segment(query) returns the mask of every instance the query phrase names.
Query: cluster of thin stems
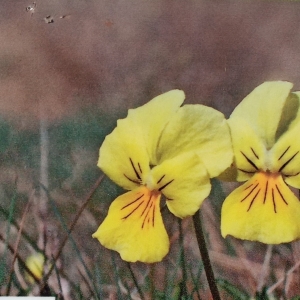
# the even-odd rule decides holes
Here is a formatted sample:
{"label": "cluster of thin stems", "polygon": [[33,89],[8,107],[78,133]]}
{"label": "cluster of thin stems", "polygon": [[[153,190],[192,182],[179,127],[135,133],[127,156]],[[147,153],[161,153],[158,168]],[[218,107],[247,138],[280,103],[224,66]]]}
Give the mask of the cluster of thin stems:
{"label": "cluster of thin stems", "polygon": [[[221,300],[214,275],[212,267],[210,261],[208,250],[206,244],[202,226],[199,212],[193,216],[193,220],[197,241],[201,256],[208,283],[211,293],[213,300]],[[24,267],[28,273],[32,275],[33,279],[42,286],[47,285],[47,281],[49,277],[55,268],[56,262],[60,256],[66,243],[70,237],[71,233],[75,226],[82,213],[86,207],[90,199],[104,178],[102,174],[91,188],[89,192],[86,196],[79,210],[73,220],[55,256],[52,257],[52,263],[50,268],[47,273],[43,277],[42,282],[32,274],[31,270],[28,269],[25,264],[19,256],[15,253],[15,257],[19,259]],[[137,282],[134,283],[137,287],[140,295],[143,299],[143,294],[139,288]],[[181,226],[180,222],[180,236],[183,240],[183,235]],[[129,263],[129,271],[132,272],[132,270]],[[12,248],[10,252],[15,252]],[[45,189],[45,187],[41,187]]]}

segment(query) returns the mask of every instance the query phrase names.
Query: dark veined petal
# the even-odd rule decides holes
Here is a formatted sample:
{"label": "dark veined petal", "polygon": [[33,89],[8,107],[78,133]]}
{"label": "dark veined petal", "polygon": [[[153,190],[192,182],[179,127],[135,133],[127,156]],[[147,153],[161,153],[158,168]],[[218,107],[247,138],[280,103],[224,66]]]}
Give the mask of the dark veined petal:
{"label": "dark veined petal", "polygon": [[149,171],[151,164],[156,164],[156,153],[158,141],[166,124],[179,108],[184,100],[184,93],[179,90],[173,90],[156,97],[144,105],[135,109],[130,109],[126,118],[118,121],[117,127],[105,139],[100,149],[99,156],[98,165],[103,171],[108,176],[115,182],[124,188],[130,190],[134,189],[143,182]]}
{"label": "dark veined petal", "polygon": [[149,165],[150,159],[144,142],[144,138],[140,129],[133,121],[127,118],[126,119],[118,120],[117,126],[113,131],[113,132],[106,137],[100,149],[99,154],[98,166],[102,169],[104,173],[120,186],[126,189],[131,190],[140,185],[150,169]]}
{"label": "dark veined petal", "polygon": [[271,150],[269,155],[270,156],[272,171],[280,172],[285,178],[285,181],[293,187],[300,188],[300,140],[299,136],[300,132],[300,119],[297,124],[295,124],[282,135]]}
{"label": "dark veined petal", "polygon": [[169,248],[169,240],[162,219],[160,211],[160,200],[161,194],[156,191],[150,191],[146,186],[141,186],[135,190],[125,193],[114,200],[109,209],[108,215],[98,229],[93,235],[105,247],[119,252],[123,260],[134,262],[138,261],[150,263],[161,261],[168,252]]}
{"label": "dark veined petal", "polygon": [[232,137],[232,141],[234,154],[234,166],[237,172],[236,173],[232,172],[228,175],[235,175],[238,177],[231,180],[243,181],[247,180],[253,176],[258,170],[266,170],[266,149],[262,139],[258,136],[248,122],[244,120],[237,117],[234,117],[228,120]]}
{"label": "dark veined petal", "polygon": [[299,220],[300,210],[300,203],[296,196],[291,191],[278,173],[258,172],[249,180],[230,194],[225,200],[222,207],[221,220],[221,229],[223,237],[230,235],[242,239],[257,241],[269,244],[276,244],[293,241],[300,238],[300,224]]}

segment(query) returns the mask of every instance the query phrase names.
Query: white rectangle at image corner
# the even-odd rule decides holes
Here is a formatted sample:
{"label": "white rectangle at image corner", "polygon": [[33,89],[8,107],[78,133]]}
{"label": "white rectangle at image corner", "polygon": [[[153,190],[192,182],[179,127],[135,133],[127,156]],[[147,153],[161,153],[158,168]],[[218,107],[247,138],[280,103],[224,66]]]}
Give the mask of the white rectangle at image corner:
{"label": "white rectangle at image corner", "polygon": [[23,296],[19,297],[15,296],[3,296],[1,297],[0,295],[0,300],[23,300],[21,299],[26,300],[56,300],[56,298],[54,297],[40,297],[26,296],[28,297]]}

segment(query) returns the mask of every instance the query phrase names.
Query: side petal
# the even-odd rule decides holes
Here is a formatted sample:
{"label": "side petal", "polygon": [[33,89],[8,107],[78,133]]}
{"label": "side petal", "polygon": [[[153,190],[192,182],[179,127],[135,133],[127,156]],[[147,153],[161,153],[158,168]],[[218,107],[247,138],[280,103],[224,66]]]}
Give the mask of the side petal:
{"label": "side petal", "polygon": [[248,122],[240,118],[235,117],[228,120],[230,128],[232,139],[233,148],[234,154],[234,164],[237,170],[237,181],[243,181],[247,180],[253,176],[258,170],[265,170],[266,168],[265,164],[266,160],[266,150],[264,145],[261,139],[257,135]]}
{"label": "side petal", "polygon": [[285,177],[285,181],[293,187],[300,188],[300,139],[298,138],[300,130],[300,119],[297,124],[293,124],[292,128],[287,130],[280,138],[273,147],[270,152],[270,157],[271,161],[272,171],[276,171],[281,173]]}
{"label": "side petal", "polygon": [[197,152],[211,177],[215,177],[225,170],[232,162],[232,156],[233,158],[231,143],[229,128],[223,114],[212,108],[201,105],[186,105],[180,108],[176,114],[167,125],[161,137],[158,148],[158,161],[162,162],[165,160],[173,158],[183,153],[192,151]]}
{"label": "side petal", "polygon": [[126,118],[118,121],[117,126],[110,135],[106,137],[100,149],[98,165],[111,179],[124,188],[129,190],[133,189],[143,182],[150,169],[149,164],[156,164],[156,154],[157,144],[163,129],[168,121],[177,110],[183,102],[185,97],[183,91],[177,90],[173,90],[156,97],[141,107],[134,109],[130,109]]}
{"label": "side petal", "polygon": [[111,205],[107,216],[104,221],[93,235],[105,247],[119,252],[123,260],[134,262],[138,261],[150,263],[161,261],[168,252],[169,248],[169,240],[162,219],[160,211],[160,193],[156,192],[152,192],[144,186],[135,190],[128,192],[118,197]]}
{"label": "side petal", "polygon": [[193,153],[188,153],[163,162],[162,164],[154,168],[151,173],[154,181],[157,186],[157,190],[163,193],[167,199],[166,204],[171,212],[178,217],[182,218],[193,215],[200,207],[205,198],[209,195],[211,187],[210,183],[210,179],[205,167],[197,155]]}
{"label": "side petal", "polygon": [[145,144],[143,135],[139,127],[129,118],[124,119],[118,120],[117,125],[113,132],[106,137],[101,147],[100,146],[98,165],[106,175],[119,185],[126,189],[131,190],[142,184],[144,178],[148,173],[150,169],[149,164],[150,159]]}
{"label": "side petal", "polygon": [[279,174],[265,173],[261,172],[256,174],[247,182],[232,192],[225,200],[222,207],[221,220],[221,230],[223,237],[230,235],[242,239],[257,241],[269,244],[277,244],[291,241],[300,238],[300,224],[299,220],[300,210],[300,203],[296,197],[287,186]]}
{"label": "side petal", "polygon": [[156,165],[157,163],[156,157],[157,145],[163,130],[166,125],[182,104],[185,98],[184,92],[180,90],[172,90],[156,97],[144,105],[135,109],[130,109],[128,113],[128,118],[136,124],[136,126],[140,127],[142,133],[145,140],[145,144],[150,158],[150,165]]}
{"label": "side petal", "polygon": [[272,82],[265,82],[257,87],[245,98],[242,101],[234,110],[230,118],[233,117],[238,117],[248,122],[253,128],[260,138],[266,142],[267,149],[270,149],[274,145],[276,138],[276,133],[278,129],[285,103],[290,93],[290,91],[293,85],[289,82],[277,81]]}

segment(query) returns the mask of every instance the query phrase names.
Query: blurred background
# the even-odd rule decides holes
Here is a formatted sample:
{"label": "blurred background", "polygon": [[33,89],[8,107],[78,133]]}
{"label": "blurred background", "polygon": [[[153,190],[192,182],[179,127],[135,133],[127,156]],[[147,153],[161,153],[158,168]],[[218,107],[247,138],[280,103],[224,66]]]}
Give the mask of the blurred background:
{"label": "blurred background", "polygon": [[[249,1],[207,1],[73,0],[1,1],[0,8],[0,190],[1,251],[2,255],[0,272],[1,294],[41,294],[40,287],[27,281],[22,267],[14,262],[14,253],[18,253],[23,259],[40,249],[50,259],[58,250],[66,232],[87,195],[101,173],[96,166],[99,148],[104,138],[114,127],[118,118],[126,116],[127,110],[145,103],[157,95],[172,89],[183,89],[186,94],[186,103],[201,103],[218,109],[228,117],[235,106],[260,83],[270,80],[285,80],[293,82],[295,90],[300,89],[300,7],[297,2]],[[150,266],[135,263],[129,268],[117,255],[103,248],[91,236],[105,216],[110,203],[122,190],[105,178],[81,215],[58,261],[57,274],[52,274],[48,283],[52,294],[63,294],[64,299],[142,299],[134,282],[137,281],[146,299],[210,299],[191,221],[187,219],[180,223],[170,214],[164,211],[167,228],[172,242],[171,251],[164,262]],[[215,181],[211,199],[203,207],[204,222],[212,260],[224,299],[241,299],[270,292],[279,297],[291,298],[300,293],[300,278],[297,272],[286,273],[297,264],[300,250],[297,242],[286,245],[267,247],[261,244],[221,238],[219,229],[220,205],[233,185]],[[182,252],[184,248],[188,279],[182,275]],[[182,277],[187,292],[182,296]],[[180,240],[180,229],[185,233],[184,240]],[[9,251],[10,245],[18,250]],[[273,286],[283,278],[283,283]]]}

